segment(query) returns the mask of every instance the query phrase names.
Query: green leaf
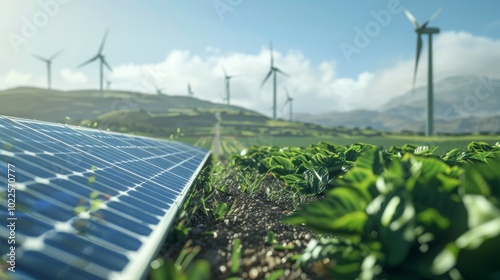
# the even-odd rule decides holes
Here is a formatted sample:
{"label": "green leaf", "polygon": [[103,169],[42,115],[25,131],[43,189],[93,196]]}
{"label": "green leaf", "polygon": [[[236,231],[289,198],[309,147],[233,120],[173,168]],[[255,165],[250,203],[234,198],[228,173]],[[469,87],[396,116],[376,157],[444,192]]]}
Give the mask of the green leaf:
{"label": "green leaf", "polygon": [[223,219],[226,213],[227,209],[227,204],[225,203],[218,203],[215,209],[215,216],[216,220],[220,220]]}
{"label": "green leaf", "polygon": [[436,257],[433,262],[431,268],[431,272],[435,275],[442,275],[446,273],[452,269],[456,264],[459,251],[458,247],[453,243],[449,243]]}
{"label": "green leaf", "polygon": [[73,210],[76,214],[80,214],[85,212],[87,211],[87,207],[83,206],[78,206],[73,209]]}
{"label": "green leaf", "polygon": [[274,156],[271,158],[272,164],[281,165],[286,171],[293,172],[295,168],[292,161],[289,159],[285,157],[281,156]]}
{"label": "green leaf", "polygon": [[192,280],[192,279],[201,280],[208,280],[211,278],[210,267],[210,263],[206,260],[196,260],[188,270],[187,275],[187,279]]}
{"label": "green leaf", "polygon": [[103,202],[103,200],[99,199],[95,199],[90,201],[90,207],[89,211],[93,211],[91,212],[98,210],[101,205]]}
{"label": "green leaf", "polygon": [[267,230],[267,235],[265,243],[269,245],[274,245],[272,244],[276,243],[275,236],[274,232],[269,230],[268,232]]}
{"label": "green leaf", "polygon": [[500,207],[500,157],[497,155],[494,156],[496,157],[492,159],[489,164],[481,163],[474,165],[467,166],[464,175],[463,192],[466,194],[479,194],[484,196],[490,199],[495,204]]}
{"label": "green leaf", "polygon": [[95,182],[96,178],[96,177],[97,176],[93,175],[89,177],[88,180],[88,184],[91,185]]}
{"label": "green leaf", "polygon": [[357,158],[356,163],[356,167],[363,168],[367,169],[373,172],[373,174],[379,175],[383,172],[385,165],[383,159],[382,153],[379,149],[375,147],[370,147],[372,148],[367,149],[362,155]]}
{"label": "green leaf", "polygon": [[306,183],[306,187],[304,190],[305,193],[314,194],[318,194],[323,193],[328,186],[329,182],[329,173],[326,167],[321,166],[319,167],[312,167],[308,171],[304,172],[304,176]]}
{"label": "green leaf", "polygon": [[280,177],[288,186],[292,186],[297,187],[300,189],[304,188],[306,184],[306,182],[303,175],[295,174],[288,174]]}
{"label": "green leaf", "polygon": [[468,145],[467,149],[468,151],[477,152],[487,152],[492,150],[493,148],[488,143],[484,142],[472,142]]}
{"label": "green leaf", "polygon": [[433,155],[434,153],[438,148],[437,146],[430,146],[432,147],[426,146],[417,146],[419,147],[415,148],[414,153],[416,155]]}
{"label": "green leaf", "polygon": [[5,142],[3,146],[4,150],[9,151],[14,147],[13,144],[6,142]]}
{"label": "green leaf", "polygon": [[468,225],[471,229],[496,218],[500,218],[500,210],[484,196],[480,195],[469,195],[463,195],[463,201],[465,206],[467,210],[468,221]]}
{"label": "green leaf", "polygon": [[267,280],[277,280],[281,278],[284,274],[285,270],[283,269],[277,269],[279,270],[275,270],[269,275],[270,276],[265,279]]}
{"label": "green leaf", "polygon": [[96,199],[100,194],[100,192],[98,191],[92,191],[89,196],[91,200],[92,199]]}
{"label": "green leaf", "polygon": [[233,242],[232,249],[232,253],[231,258],[232,262],[231,271],[234,275],[236,273],[239,271],[240,263],[240,255],[242,246],[241,245],[241,240],[239,239],[235,239]]}
{"label": "green leaf", "polygon": [[417,220],[421,223],[425,225],[429,226],[433,224],[437,225],[441,230],[445,230],[449,227],[450,223],[449,219],[448,219],[440,214],[436,209],[432,208],[428,208],[423,211],[418,213],[417,216]]}
{"label": "green leaf", "polygon": [[361,234],[368,216],[365,211],[366,203],[359,193],[354,190],[349,188],[340,187],[327,191],[325,199],[314,202],[303,206],[302,210],[294,213],[289,216],[284,218],[284,222],[297,225],[305,224],[309,227],[321,232],[349,237],[354,242],[360,242]]}

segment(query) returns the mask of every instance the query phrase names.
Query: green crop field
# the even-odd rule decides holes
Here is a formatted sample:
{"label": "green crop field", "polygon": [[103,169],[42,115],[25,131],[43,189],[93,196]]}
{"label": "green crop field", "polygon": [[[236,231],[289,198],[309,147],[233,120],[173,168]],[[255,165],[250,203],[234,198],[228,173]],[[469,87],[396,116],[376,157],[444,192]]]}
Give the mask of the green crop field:
{"label": "green crop field", "polygon": [[[436,154],[441,154],[454,148],[465,149],[471,141],[478,141],[493,144],[500,141],[500,136],[476,136],[472,135],[466,136],[438,136],[429,138],[421,136],[412,136],[390,135],[382,137],[329,137],[325,136],[321,137],[313,137],[307,136],[301,137],[279,136],[275,136],[267,134],[262,134],[254,137],[230,137],[221,139],[221,145],[232,145],[233,149],[228,149],[224,150],[224,154],[239,153],[243,148],[247,148],[253,145],[273,145],[283,147],[295,146],[296,147],[304,147],[324,141],[346,146],[355,143],[365,143],[387,148],[391,146],[401,146],[408,143],[424,146],[437,146]],[[199,138],[195,137],[182,137],[178,139],[179,141],[208,149],[212,149],[212,136],[204,136]],[[225,144],[225,139],[231,143]],[[231,142],[238,143],[233,145]]]}

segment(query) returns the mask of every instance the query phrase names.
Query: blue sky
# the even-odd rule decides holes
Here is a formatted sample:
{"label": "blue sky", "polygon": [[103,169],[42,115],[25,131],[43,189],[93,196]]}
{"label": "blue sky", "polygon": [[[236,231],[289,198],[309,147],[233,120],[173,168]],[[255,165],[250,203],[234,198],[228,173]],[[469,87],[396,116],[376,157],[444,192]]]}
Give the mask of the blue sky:
{"label": "blue sky", "polygon": [[[443,12],[429,25],[441,28],[441,33],[434,38],[436,79],[451,75],[478,74],[499,76],[498,64],[500,45],[500,2],[493,0],[477,2],[462,0],[455,1],[415,0],[338,1],[246,0],[142,1],[120,0],[10,0],[0,2],[0,17],[3,21],[0,27],[0,89],[24,85],[45,86],[45,66],[30,56],[33,52],[46,58],[61,49],[65,52],[53,62],[53,86],[58,89],[98,88],[98,64],[91,64],[80,69],[75,67],[95,54],[106,28],[111,32],[103,52],[115,71],[106,74],[114,89],[137,89],[148,69],[160,69],[158,84],[172,94],[185,94],[186,82],[191,81],[197,97],[221,103],[223,87],[220,65],[224,65],[232,74],[241,74],[242,78],[233,80],[233,99],[235,104],[248,107],[269,114],[269,108],[262,108],[261,103],[270,101],[270,84],[260,90],[258,86],[268,70],[269,53],[267,49],[269,41],[273,40],[277,65],[293,77],[285,79],[279,78],[281,88],[286,85],[298,101],[294,108],[303,112],[374,108],[390,98],[411,89],[412,67],[414,63],[416,34],[401,9],[409,9],[421,23],[426,20],[439,8],[444,7]],[[356,27],[365,32],[370,26],[374,28],[368,42],[347,58],[340,46],[348,44],[355,47]],[[45,12],[47,21],[39,23],[28,39],[22,34],[27,24],[42,20]],[[391,15],[387,22],[378,22],[373,15],[382,13]],[[425,72],[427,53],[425,47],[419,69]],[[11,42],[18,35],[26,39],[16,45]],[[424,73],[419,72],[419,85],[425,85]],[[283,93],[279,94],[280,103],[284,101]],[[154,92],[149,87],[143,92]]]}

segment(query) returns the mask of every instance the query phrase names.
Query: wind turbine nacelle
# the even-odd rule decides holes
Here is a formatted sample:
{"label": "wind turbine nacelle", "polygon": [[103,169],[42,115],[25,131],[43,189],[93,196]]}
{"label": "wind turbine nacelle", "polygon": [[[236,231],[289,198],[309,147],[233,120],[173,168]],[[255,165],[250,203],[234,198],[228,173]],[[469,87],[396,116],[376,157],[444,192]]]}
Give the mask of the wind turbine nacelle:
{"label": "wind turbine nacelle", "polygon": [[440,29],[438,28],[428,27],[419,32],[421,33],[424,34],[436,34],[440,32]]}

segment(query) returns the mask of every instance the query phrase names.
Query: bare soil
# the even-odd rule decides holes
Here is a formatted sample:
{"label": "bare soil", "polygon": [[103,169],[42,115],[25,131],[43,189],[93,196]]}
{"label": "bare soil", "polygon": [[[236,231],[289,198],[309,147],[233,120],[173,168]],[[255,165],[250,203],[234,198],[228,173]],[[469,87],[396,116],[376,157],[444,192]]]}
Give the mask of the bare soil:
{"label": "bare soil", "polygon": [[[228,206],[228,212],[222,220],[216,220],[211,216],[207,216],[202,210],[198,211],[186,226],[191,229],[187,238],[192,246],[200,246],[201,250],[197,257],[209,261],[211,268],[211,279],[223,279],[234,277],[245,279],[267,279],[273,271],[283,270],[283,275],[278,279],[324,279],[325,275],[320,270],[311,267],[301,268],[293,257],[304,250],[312,236],[312,232],[303,226],[293,226],[280,222],[283,217],[293,211],[295,206],[281,182],[271,178],[265,178],[258,192],[251,194],[240,190],[238,183],[234,180],[226,180],[227,188],[225,192],[219,192],[207,201],[207,205],[216,201],[220,203],[225,202]],[[236,274],[231,273],[232,262],[231,258],[233,241],[239,237],[242,246],[239,270]],[[165,258],[176,259],[183,245],[175,243],[164,247],[163,254]],[[265,242],[268,231],[274,232],[276,243],[272,245]],[[305,200],[315,200],[314,196]],[[212,230],[214,234],[205,234]]]}

